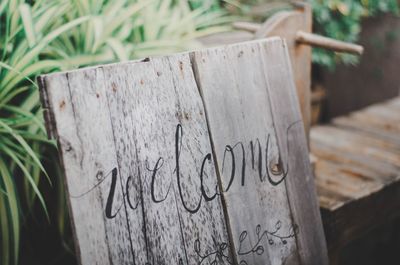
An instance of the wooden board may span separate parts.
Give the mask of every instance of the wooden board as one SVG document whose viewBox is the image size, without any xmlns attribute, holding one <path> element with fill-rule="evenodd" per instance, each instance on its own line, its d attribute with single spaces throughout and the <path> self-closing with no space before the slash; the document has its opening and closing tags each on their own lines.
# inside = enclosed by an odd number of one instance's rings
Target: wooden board
<svg viewBox="0 0 400 265">
<path fill-rule="evenodd" d="M 64 169 L 78 257 L 83 264 L 327 264 L 326 249 L 309 164 L 305 137 L 285 45 L 279 38 L 196 52 L 48 75 L 39 78 L 48 130 L 57 138 Z"/>
<path fill-rule="evenodd" d="M 241 233 L 233 233 L 233 240 L 240 262 L 248 264 L 263 264 L 269 260 L 270 264 L 290 264 L 299 262 L 296 243 L 297 226 L 292 220 L 284 180 L 288 173 L 286 167 L 280 172 L 272 172 L 271 167 L 278 163 L 279 154 L 269 101 L 267 86 L 260 48 L 252 43 L 247 43 L 224 48 L 210 49 L 194 53 L 194 59 L 197 79 L 205 104 L 215 151 L 215 155 L 220 174 L 229 217 L 229 222 L 232 229 Z M 254 70 L 248 74 L 242 74 L 250 67 Z"/>
<path fill-rule="evenodd" d="M 400 129 L 398 125 L 400 121 L 400 97 L 392 100 L 373 105 L 345 116 L 335 118 L 330 125 L 315 126 L 311 130 L 311 151 L 316 158 L 315 171 L 319 202 L 321 206 L 325 231 L 332 261 L 338 264 L 340 250 L 348 243 L 358 238 L 374 227 L 383 224 L 394 217 L 399 216 L 400 210 L 399 198 L 400 194 Z"/>
<path fill-rule="evenodd" d="M 290 207 L 292 216 L 295 223 L 299 224 L 299 234 L 303 236 L 297 236 L 297 243 L 302 264 L 327 264 L 326 256 L 327 256 L 325 239 L 323 237 L 322 225 L 319 220 L 320 213 L 318 209 L 318 203 L 314 198 L 316 195 L 315 185 L 308 154 L 309 153 L 298 100 L 295 92 L 295 86 L 293 76 L 290 65 L 288 50 L 285 43 L 280 41 L 267 45 L 263 42 L 262 49 L 262 58 L 268 81 L 268 86 L 270 102 L 279 149 L 281 161 L 286 161 L 287 168 L 291 169 L 291 174 L 285 180 Z"/>
</svg>

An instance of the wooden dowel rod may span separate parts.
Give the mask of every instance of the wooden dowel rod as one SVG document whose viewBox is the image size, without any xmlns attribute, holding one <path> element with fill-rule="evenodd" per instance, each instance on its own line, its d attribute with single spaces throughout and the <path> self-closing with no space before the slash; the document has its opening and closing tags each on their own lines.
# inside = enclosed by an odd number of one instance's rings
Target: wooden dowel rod
<svg viewBox="0 0 400 265">
<path fill-rule="evenodd" d="M 362 55 L 364 48 L 359 45 L 345 42 L 336 40 L 331 38 L 321 36 L 316 34 L 304 32 L 299 30 L 296 34 L 296 41 L 300 43 L 332 50 L 339 52 L 343 52 L 355 54 Z M 261 24 L 249 22 L 234 22 L 233 26 L 235 29 L 248 31 L 253 33 L 257 31 L 261 26 Z"/>
<path fill-rule="evenodd" d="M 296 41 L 300 43 L 309 45 L 323 48 L 333 50 L 339 52 L 343 52 L 355 54 L 360 55 L 362 55 L 364 48 L 360 45 L 340 41 L 326 37 L 321 36 L 316 34 L 309 33 L 301 31 L 296 32 Z"/>
<path fill-rule="evenodd" d="M 248 31 L 253 33 L 257 31 L 261 26 L 261 24 L 249 22 L 242 22 L 238 21 L 240 22 L 234 22 L 232 23 L 233 27 L 234 28 L 238 30 L 243 30 Z"/>
</svg>

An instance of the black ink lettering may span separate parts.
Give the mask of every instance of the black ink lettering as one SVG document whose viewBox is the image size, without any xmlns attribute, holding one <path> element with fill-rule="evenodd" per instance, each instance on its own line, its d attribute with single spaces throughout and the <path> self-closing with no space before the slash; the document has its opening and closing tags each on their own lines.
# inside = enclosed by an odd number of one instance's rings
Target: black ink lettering
<svg viewBox="0 0 400 265">
<path fill-rule="evenodd" d="M 158 170 L 163 166 L 164 162 L 163 158 L 161 156 L 157 161 L 153 169 L 149 169 L 147 166 L 147 170 L 153 172 L 151 178 L 151 195 L 153 202 L 158 203 L 165 201 L 168 196 L 171 186 L 171 182 L 170 184 L 167 191 L 166 195 L 161 199 L 157 199 L 155 195 L 154 188 L 155 181 L 157 173 Z"/>
<path fill-rule="evenodd" d="M 208 153 L 203 160 L 200 173 L 201 189 L 202 194 L 206 201 L 212 201 L 218 194 L 218 186 L 216 186 L 216 191 L 214 195 L 210 197 L 206 194 L 204 187 L 203 181 L 204 167 L 206 161 L 211 161 L 211 155 L 212 154 Z"/>
<path fill-rule="evenodd" d="M 175 168 L 177 180 L 178 189 L 179 193 L 182 203 L 183 207 L 189 212 L 193 214 L 197 212 L 200 208 L 202 200 L 202 196 L 200 196 L 200 199 L 198 204 L 194 209 L 190 209 L 186 204 L 183 197 L 182 189 L 180 181 L 180 169 L 179 160 L 182 143 L 183 133 L 182 127 L 179 123 L 176 128 L 175 139 L 175 156 L 176 168 Z"/>
<path fill-rule="evenodd" d="M 138 205 L 139 205 L 139 201 L 137 202 L 135 206 L 133 206 L 130 198 L 130 184 L 133 180 L 132 176 L 129 176 L 126 182 L 125 191 L 126 189 L 126 196 L 129 208 L 133 210 L 137 209 Z"/>
<path fill-rule="evenodd" d="M 106 216 L 108 219 L 112 219 L 115 218 L 118 213 L 121 210 L 122 204 L 115 213 L 116 214 L 112 214 L 112 207 L 114 199 L 115 189 L 118 173 L 117 168 L 114 168 L 112 171 L 112 178 L 111 185 L 109 193 L 107 200 L 105 211 Z"/>
<path fill-rule="evenodd" d="M 230 145 L 226 145 L 223 158 L 222 170 L 222 174 L 223 174 L 225 167 L 225 162 L 226 154 L 228 151 L 231 155 L 232 162 L 230 163 L 232 164 L 231 169 L 231 176 L 228 185 L 225 190 L 226 193 L 230 188 L 233 182 L 235 174 L 235 158 L 234 154 L 233 149 Z"/>
</svg>

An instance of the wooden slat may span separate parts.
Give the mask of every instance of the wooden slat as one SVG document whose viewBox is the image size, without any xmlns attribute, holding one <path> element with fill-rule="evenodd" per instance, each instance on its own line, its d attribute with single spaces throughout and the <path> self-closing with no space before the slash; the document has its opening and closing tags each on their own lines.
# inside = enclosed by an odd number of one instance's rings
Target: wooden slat
<svg viewBox="0 0 400 265">
<path fill-rule="evenodd" d="M 318 160 L 328 160 L 333 162 L 346 164 L 364 168 L 366 170 L 374 172 L 377 172 L 377 176 L 381 181 L 390 183 L 396 180 L 397 176 L 398 170 L 395 166 L 388 164 L 384 162 L 372 160 L 364 155 L 361 155 L 352 153 L 344 152 L 341 150 L 334 147 L 322 144 L 312 141 L 311 144 L 311 149 L 314 155 L 318 157 Z"/>
<path fill-rule="evenodd" d="M 311 172 L 309 157 L 304 155 L 308 150 L 299 104 L 296 93 L 292 93 L 295 87 L 291 70 L 289 56 L 287 49 L 282 49 L 282 46 L 286 46 L 285 42 L 276 41 L 269 45 L 262 44 L 262 59 L 268 82 L 267 84 L 269 99 L 271 107 L 280 155 L 280 162 L 284 165 L 290 165 L 290 173 L 285 181 L 287 187 L 288 197 L 291 208 L 293 218 L 296 223 L 303 224 L 299 229 L 299 233 L 306 236 L 297 238 L 297 242 L 301 259 L 303 264 L 327 264 L 325 248 L 325 241 L 322 236 L 321 225 L 319 219 L 318 203 L 313 199 L 316 195 L 313 176 Z M 300 175 L 294 172 L 304 172 Z"/>
<path fill-rule="evenodd" d="M 357 167 L 350 168 L 346 168 L 339 164 L 333 163 L 329 161 L 319 160 L 316 164 L 316 171 L 318 175 L 316 182 L 318 189 L 323 188 L 325 190 L 329 190 L 334 193 L 344 197 L 344 200 L 339 200 L 334 204 L 331 205 L 329 209 L 334 210 L 346 203 L 366 196 L 381 189 L 385 184 L 375 180 L 373 176 L 370 176 L 363 171 L 358 169 Z"/>
<path fill-rule="evenodd" d="M 308 236 L 303 234 L 295 235 L 297 224 L 292 223 L 286 188 L 284 181 L 285 173 L 279 173 L 275 175 L 271 172 L 270 165 L 278 163 L 279 154 L 268 95 L 267 83 L 260 58 L 265 54 L 253 43 L 245 43 L 223 48 L 210 49 L 203 51 L 195 52 L 193 56 L 198 83 L 204 100 L 215 152 L 216 161 L 220 172 L 225 200 L 229 217 L 229 223 L 233 232 L 233 241 L 238 257 L 238 263 L 255 264 L 300 264 L 296 243 L 296 237 Z M 282 44 L 280 40 L 272 40 L 265 44 L 271 46 L 273 41 Z M 250 251 L 261 246 L 266 251 Z M 273 45 L 276 51 L 282 50 L 282 46 Z M 260 244 L 253 245 L 256 241 Z"/>
<path fill-rule="evenodd" d="M 316 141 L 322 142 L 327 145 L 332 145 L 339 149 L 353 153 L 361 153 L 376 159 L 384 161 L 395 165 L 400 164 L 400 143 L 394 143 L 380 139 L 364 133 L 355 131 L 338 128 L 331 126 L 322 126 L 313 131 L 313 136 Z"/>
<path fill-rule="evenodd" d="M 358 156 L 365 159 L 365 163 L 380 163 L 388 167 L 392 167 L 399 171 L 400 167 L 400 148 L 397 149 L 387 141 L 377 140 L 377 139 L 365 134 L 355 132 L 351 130 L 346 130 L 340 129 L 330 126 L 322 126 L 312 130 L 311 136 L 313 139 L 314 143 L 319 143 L 323 145 L 328 146 L 341 152 Z"/>
<path fill-rule="evenodd" d="M 333 122 L 335 125 L 360 131 L 364 131 L 373 135 L 379 138 L 385 138 L 390 141 L 394 144 L 399 144 L 400 125 L 400 118 L 399 111 L 396 107 L 396 100 L 393 100 L 385 104 L 378 104 L 350 114 L 347 116 L 339 117 L 334 119 Z"/>
<path fill-rule="evenodd" d="M 104 207 L 107 203 L 107 197 L 111 171 L 117 162 L 114 139 L 107 104 L 103 77 L 100 69 L 83 72 L 76 72 L 65 74 L 56 74 L 48 76 L 42 79 L 41 83 L 45 85 L 45 92 L 49 109 L 51 113 L 52 121 L 47 121 L 57 138 L 64 169 L 69 197 L 70 212 L 73 222 L 73 227 L 77 241 L 77 255 L 82 264 L 103 264 L 114 261 L 118 261 L 122 264 L 126 264 L 133 259 L 126 218 L 126 211 L 121 211 L 111 222 L 105 222 Z M 121 192 L 118 188 L 117 196 L 114 200 L 114 205 L 121 205 L 122 199 Z M 92 190 L 101 180 L 105 181 L 104 185 Z M 97 130 L 103 133 L 94 134 Z"/>
</svg>

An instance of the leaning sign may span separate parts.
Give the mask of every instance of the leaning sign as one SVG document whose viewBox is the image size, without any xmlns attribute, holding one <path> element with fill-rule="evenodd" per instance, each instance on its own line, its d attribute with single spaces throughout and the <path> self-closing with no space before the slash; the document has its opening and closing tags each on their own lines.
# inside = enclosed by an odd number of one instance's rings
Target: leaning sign
<svg viewBox="0 0 400 265">
<path fill-rule="evenodd" d="M 78 259 L 81 264 L 136 264 L 140 265 L 177 264 L 327 264 L 327 253 L 308 158 L 308 152 L 285 43 L 276 38 L 162 57 L 41 76 L 39 80 L 48 133 L 57 139 L 63 166 Z"/>
</svg>

